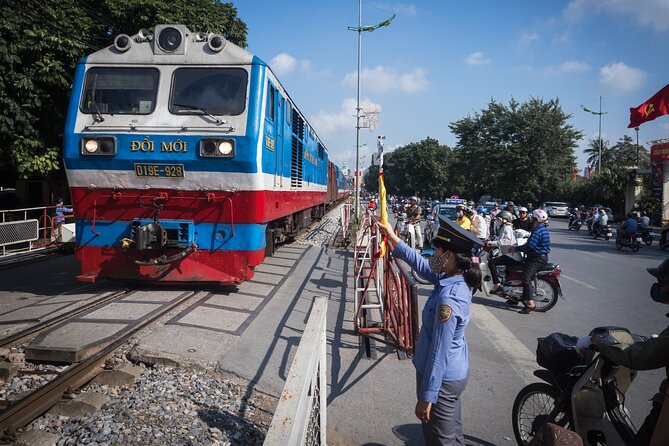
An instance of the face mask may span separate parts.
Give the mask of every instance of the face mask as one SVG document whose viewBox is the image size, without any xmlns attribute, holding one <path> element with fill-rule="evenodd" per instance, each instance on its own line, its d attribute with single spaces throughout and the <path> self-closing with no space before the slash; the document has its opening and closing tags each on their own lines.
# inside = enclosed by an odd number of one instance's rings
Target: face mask
<svg viewBox="0 0 669 446">
<path fill-rule="evenodd" d="M 428 259 L 428 263 L 430 268 L 433 273 L 437 274 L 441 273 L 444 267 L 447 263 L 447 260 L 444 260 L 444 256 L 447 254 L 445 253 L 441 256 L 437 257 L 433 256 Z"/>
<path fill-rule="evenodd" d="M 669 303 L 669 292 L 663 291 L 661 283 L 654 283 L 651 288 L 650 294 L 652 299 L 656 302 L 661 303 Z"/>
</svg>

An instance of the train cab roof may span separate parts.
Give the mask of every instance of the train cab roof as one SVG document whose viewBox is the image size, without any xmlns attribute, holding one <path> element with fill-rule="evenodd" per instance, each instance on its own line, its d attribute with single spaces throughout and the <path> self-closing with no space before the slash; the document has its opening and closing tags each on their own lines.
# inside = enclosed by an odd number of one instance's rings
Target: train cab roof
<svg viewBox="0 0 669 446">
<path fill-rule="evenodd" d="M 219 34 L 200 32 L 192 32 L 184 25 L 156 25 L 155 30 L 140 29 L 136 35 L 119 34 L 115 39 L 113 44 L 90 55 L 85 59 L 85 63 L 96 64 L 112 63 L 117 64 L 177 64 L 248 65 L 255 63 L 266 65 L 263 61 L 244 49 L 227 40 Z"/>
</svg>

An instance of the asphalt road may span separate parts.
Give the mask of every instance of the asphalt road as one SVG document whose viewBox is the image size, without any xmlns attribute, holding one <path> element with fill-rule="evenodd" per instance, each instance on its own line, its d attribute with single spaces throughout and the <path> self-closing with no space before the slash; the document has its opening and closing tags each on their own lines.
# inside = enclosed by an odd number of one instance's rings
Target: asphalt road
<svg viewBox="0 0 669 446">
<path fill-rule="evenodd" d="M 613 241 L 594 240 L 585 229 L 578 232 L 568 231 L 566 220 L 552 219 L 550 223 L 551 249 L 549 261 L 562 265 L 563 275 L 560 279 L 564 296 L 553 309 L 546 313 L 518 314 L 516 308 L 509 307 L 502 299 L 493 300 L 474 295 L 473 316 L 467 332 L 470 351 L 470 380 L 463 397 L 463 420 L 468 443 L 475 445 L 515 445 L 511 423 L 511 414 L 513 402 L 519 390 L 529 382 L 540 382 L 531 374 L 536 367 L 535 359 L 536 339 L 554 332 L 560 332 L 576 336 L 586 336 L 593 327 L 609 325 L 626 327 L 634 333 L 649 335 L 662 331 L 669 322 L 665 314 L 669 311 L 669 307 L 652 301 L 648 293 L 654 280 L 645 269 L 656 266 L 668 256 L 669 252 L 661 251 L 656 241 L 649 247 L 644 246 L 636 255 L 627 247 L 618 252 Z M 665 372 L 644 371 L 639 373 L 627 396 L 627 406 L 638 428 L 650 408 L 649 400 L 657 390 Z M 422 304 L 430 291 L 429 286 L 421 286 Z"/>
</svg>

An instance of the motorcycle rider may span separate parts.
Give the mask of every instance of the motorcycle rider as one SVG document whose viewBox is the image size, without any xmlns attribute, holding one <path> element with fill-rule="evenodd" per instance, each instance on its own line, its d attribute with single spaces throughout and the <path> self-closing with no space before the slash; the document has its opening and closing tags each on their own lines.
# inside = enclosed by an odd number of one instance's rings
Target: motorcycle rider
<svg viewBox="0 0 669 446">
<path fill-rule="evenodd" d="M 570 215 L 569 222 L 569 227 L 571 227 L 572 223 L 575 221 L 580 221 L 581 219 L 581 213 L 579 209 L 580 208 L 575 207 Z"/>
<path fill-rule="evenodd" d="M 420 224 L 422 213 L 422 208 L 418 204 L 418 198 L 415 196 L 411 196 L 410 201 L 411 205 L 407 212 L 407 214 L 409 221 L 409 232 L 413 234 L 414 248 L 421 250 L 423 247 L 423 239 Z"/>
<path fill-rule="evenodd" d="M 513 215 L 514 219 L 518 217 L 518 214 L 516 210 L 515 209 L 515 205 L 513 201 L 509 201 L 507 204 L 506 210 L 510 212 Z"/>
<path fill-rule="evenodd" d="M 639 220 L 639 227 L 642 229 L 649 229 L 650 227 L 650 219 L 645 211 L 641 211 L 641 216 Z"/>
<path fill-rule="evenodd" d="M 600 229 L 608 224 L 608 217 L 604 209 L 600 208 L 596 216 L 595 220 L 593 224 L 593 233 L 598 234 Z"/>
<path fill-rule="evenodd" d="M 513 229 L 522 229 L 526 231 L 531 232 L 531 221 L 528 215 L 528 209 L 524 207 L 518 207 L 518 218 L 513 221 Z"/>
<path fill-rule="evenodd" d="M 628 213 L 627 218 L 619 227 L 617 233 L 617 240 L 623 242 L 626 238 L 630 237 L 638 232 L 638 223 L 636 217 L 632 213 Z"/>
<path fill-rule="evenodd" d="M 577 347 L 578 351 L 591 345 L 596 346 L 601 355 L 615 363 L 633 370 L 651 370 L 665 367 L 666 377 L 661 383 L 658 394 L 653 397 L 651 410 L 635 436 L 632 446 L 649 445 L 667 393 L 669 385 L 669 325 L 657 337 L 629 344 L 612 344 L 604 338 L 596 336 L 580 338 Z M 650 292 L 651 298 L 656 302 L 669 305 L 669 259 L 665 259 L 657 268 L 647 268 L 647 271 L 657 279 Z"/>
<path fill-rule="evenodd" d="M 521 299 L 525 307 L 519 312 L 522 314 L 527 314 L 534 310 L 535 305 L 533 298 L 535 292 L 533 282 L 533 277 L 543 266 L 547 264 L 548 254 L 550 251 L 550 235 L 546 228 L 546 224 L 548 217 L 547 213 L 541 209 L 535 209 L 532 214 L 532 232 L 526 244 L 515 248 L 511 247 L 509 252 L 522 252 L 526 254 L 526 258 L 524 264 L 522 280 L 523 286 L 523 295 Z"/>
<path fill-rule="evenodd" d="M 515 265 L 520 262 L 513 258 L 510 250 L 516 243 L 516 239 L 513 230 L 513 217 L 510 212 L 503 210 L 496 217 L 501 223 L 498 228 L 496 240 L 486 242 L 486 246 L 499 247 L 502 255 L 494 258 L 490 257 L 488 263 L 493 281 L 493 286 L 492 293 L 499 293 L 503 287 L 500 281 L 497 269 L 497 265 Z"/>
<path fill-rule="evenodd" d="M 465 212 L 466 207 L 462 205 L 457 205 L 456 208 L 456 214 L 458 218 L 455 220 L 456 224 L 466 230 L 471 230 L 471 221 L 467 217 L 464 212 Z"/>
</svg>

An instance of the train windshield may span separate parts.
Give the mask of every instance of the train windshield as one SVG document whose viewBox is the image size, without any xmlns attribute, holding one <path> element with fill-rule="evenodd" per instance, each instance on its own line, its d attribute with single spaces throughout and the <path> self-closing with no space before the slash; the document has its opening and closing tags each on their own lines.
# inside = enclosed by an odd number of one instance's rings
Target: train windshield
<svg viewBox="0 0 669 446">
<path fill-rule="evenodd" d="M 97 114 L 150 114 L 155 109 L 159 72 L 156 68 L 95 67 L 87 70 L 81 104 L 82 113 Z"/>
<path fill-rule="evenodd" d="M 174 71 L 170 103 L 170 112 L 177 114 L 200 114 L 205 113 L 215 115 L 239 115 L 244 111 L 246 103 L 246 95 L 248 76 L 247 71 L 241 68 L 181 68 Z"/>
</svg>

